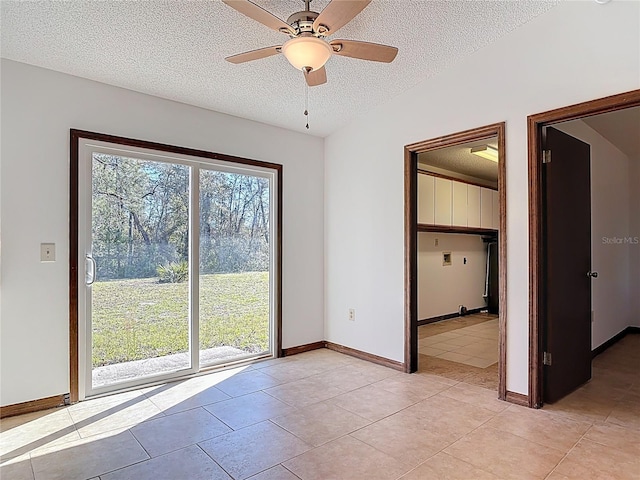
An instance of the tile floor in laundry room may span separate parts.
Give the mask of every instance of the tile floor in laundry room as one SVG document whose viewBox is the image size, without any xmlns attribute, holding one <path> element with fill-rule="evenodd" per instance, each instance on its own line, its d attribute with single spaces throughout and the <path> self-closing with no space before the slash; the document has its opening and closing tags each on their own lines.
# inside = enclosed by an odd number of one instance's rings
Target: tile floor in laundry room
<svg viewBox="0 0 640 480">
<path fill-rule="evenodd" d="M 419 342 L 419 367 L 421 371 L 435 374 L 456 380 L 489 388 L 497 392 L 498 386 L 498 315 L 486 313 L 478 313 L 423 325 L 418 328 Z"/>
</svg>

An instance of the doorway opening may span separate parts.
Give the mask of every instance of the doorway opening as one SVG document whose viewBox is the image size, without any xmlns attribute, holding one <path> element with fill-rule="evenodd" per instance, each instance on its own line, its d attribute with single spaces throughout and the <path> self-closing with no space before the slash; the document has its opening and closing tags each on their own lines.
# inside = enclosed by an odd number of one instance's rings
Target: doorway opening
<svg viewBox="0 0 640 480">
<path fill-rule="evenodd" d="M 71 263 L 71 349 L 72 401 L 196 374 L 203 370 L 280 354 L 280 178 L 281 166 L 181 148 L 72 130 Z"/>
<path fill-rule="evenodd" d="M 529 405 L 538 408 L 549 402 L 556 409 L 575 401 L 584 402 L 596 391 L 606 392 L 607 398 L 622 394 L 629 379 L 620 355 L 629 355 L 629 338 L 603 355 L 599 355 L 627 334 L 640 330 L 640 308 L 636 293 L 640 287 L 640 157 L 640 90 L 626 93 L 530 116 L 528 120 L 529 136 L 530 300 Z M 591 380 L 589 389 L 578 388 Z"/>
<path fill-rule="evenodd" d="M 446 376 L 474 378 L 473 383 L 497 390 L 499 398 L 506 399 L 506 244 L 504 134 L 504 122 L 406 146 L 405 151 L 405 364 L 409 372 L 426 370 Z"/>
</svg>

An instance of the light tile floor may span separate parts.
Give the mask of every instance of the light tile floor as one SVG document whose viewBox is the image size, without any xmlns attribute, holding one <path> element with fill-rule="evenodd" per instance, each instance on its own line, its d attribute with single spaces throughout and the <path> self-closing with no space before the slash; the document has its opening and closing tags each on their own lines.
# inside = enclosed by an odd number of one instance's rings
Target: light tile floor
<svg viewBox="0 0 640 480">
<path fill-rule="evenodd" d="M 419 339 L 419 353 L 426 355 L 467 365 L 480 368 L 486 368 L 498 362 L 498 318 L 492 318 L 484 316 L 474 316 L 478 318 L 489 318 L 479 323 L 432 335 Z M 430 325 L 424 325 L 421 329 L 428 330 Z"/>
<path fill-rule="evenodd" d="M 640 335 L 630 335 L 594 360 L 594 380 L 561 401 L 537 411 L 499 401 L 494 392 L 469 383 L 424 372 L 408 375 L 324 349 L 238 369 L 79 403 L 69 407 L 0 420 L 1 479 L 156 480 L 242 479 L 267 480 L 318 479 L 535 479 L 640 478 Z"/>
<path fill-rule="evenodd" d="M 498 386 L 498 316 L 483 312 L 420 326 L 418 330 L 419 340 L 419 369 L 425 372 L 484 387 L 497 392 Z"/>
</svg>

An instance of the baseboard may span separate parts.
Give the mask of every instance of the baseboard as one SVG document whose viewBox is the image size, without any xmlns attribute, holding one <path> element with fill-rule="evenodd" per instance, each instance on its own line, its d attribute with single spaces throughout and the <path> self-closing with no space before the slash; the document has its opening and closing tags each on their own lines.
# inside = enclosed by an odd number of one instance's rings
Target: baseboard
<svg viewBox="0 0 640 480">
<path fill-rule="evenodd" d="M 326 341 L 320 341 L 312 343 L 283 349 L 283 356 L 289 356 L 323 348 L 327 348 L 334 351 L 351 356 L 400 371 L 405 371 L 405 367 L 404 363 L 392 360 L 345 346 Z"/>
<path fill-rule="evenodd" d="M 404 363 L 396 361 L 365 352 L 341 345 L 330 342 L 326 342 L 326 348 L 337 352 L 355 357 L 364 360 L 390 368 L 404 372 L 405 371 L 405 367 Z"/>
<path fill-rule="evenodd" d="M 629 326 L 611 338 L 592 350 L 592 358 L 594 358 L 602 353 L 619 341 L 623 338 L 628 334 L 640 334 L 640 327 L 634 326 Z"/>
<path fill-rule="evenodd" d="M 283 349 L 283 356 L 289 356 L 323 348 L 327 348 L 334 351 L 351 356 L 377 364 L 403 372 L 405 371 L 405 367 L 404 363 L 334 343 L 325 341 L 320 341 L 307 344 Z M 44 410 L 65 405 L 67 395 L 57 395 L 51 397 L 0 407 L 0 418 L 4 418 L 12 416 Z M 519 402 L 508 399 L 510 395 L 520 395 L 507 392 L 507 400 L 517 404 Z M 634 327 L 638 329 L 638 333 L 640 333 L 640 328 Z"/>
<path fill-rule="evenodd" d="M 429 318 L 420 320 L 418 320 L 418 326 L 434 323 L 441 321 L 463 316 L 480 313 L 488 307 L 481 307 L 479 308 L 471 309 L 466 311 L 465 315 L 461 315 L 457 312 Z"/>
<path fill-rule="evenodd" d="M 522 406 L 529 407 L 529 399 L 528 395 L 521 394 L 515 392 L 507 391 L 506 394 L 505 400 L 511 403 Z"/>
<path fill-rule="evenodd" d="M 65 405 L 65 401 L 66 395 L 57 395 L 49 397 L 25 402 L 0 407 L 0 418 L 4 418 L 53 408 Z"/>
<path fill-rule="evenodd" d="M 292 347 L 282 349 L 282 356 L 284 357 L 302 353 L 318 349 L 325 348 L 327 343 L 324 341 L 315 342 L 303 345 Z"/>
</svg>

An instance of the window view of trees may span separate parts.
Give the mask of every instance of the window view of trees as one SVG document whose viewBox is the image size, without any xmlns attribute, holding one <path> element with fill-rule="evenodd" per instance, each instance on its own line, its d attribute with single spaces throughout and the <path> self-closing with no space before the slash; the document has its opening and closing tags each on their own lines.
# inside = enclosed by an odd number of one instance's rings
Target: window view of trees
<svg viewBox="0 0 640 480">
<path fill-rule="evenodd" d="M 255 271 L 267 271 L 269 267 L 269 184 L 267 179 L 252 176 L 200 170 L 200 273 L 221 273 Z"/>
<path fill-rule="evenodd" d="M 92 246 L 99 280 L 159 277 L 158 269 L 181 268 L 181 263 L 188 262 L 189 230 L 189 168 L 182 165 L 140 160 L 104 154 L 95 153 L 93 157 L 92 187 L 93 191 Z M 269 191 L 267 179 L 252 176 L 204 170 L 200 173 L 200 269 L 202 273 L 222 273 L 269 270 Z"/>
<path fill-rule="evenodd" d="M 188 260 L 189 168 L 181 165 L 152 162 L 94 153 L 92 183 L 92 248 L 97 267 L 97 278 L 101 280 L 156 277 L 159 265 Z"/>
</svg>

